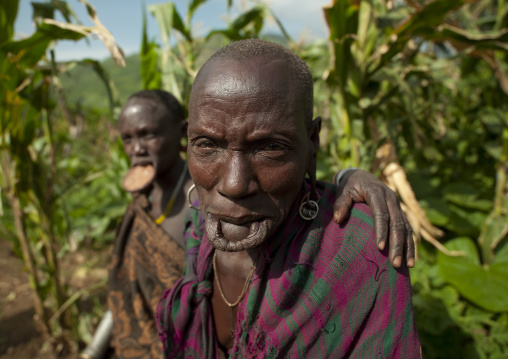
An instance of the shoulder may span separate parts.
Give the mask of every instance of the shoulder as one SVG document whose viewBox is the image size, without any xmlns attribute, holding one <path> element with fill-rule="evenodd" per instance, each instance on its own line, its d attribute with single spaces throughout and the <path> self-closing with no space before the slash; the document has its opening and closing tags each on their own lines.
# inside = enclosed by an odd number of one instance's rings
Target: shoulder
<svg viewBox="0 0 508 359">
<path fill-rule="evenodd" d="M 318 181 L 317 186 L 318 192 L 321 196 L 319 203 L 320 207 L 318 216 L 313 227 L 321 227 L 323 240 L 336 241 L 338 236 L 341 240 L 347 240 L 355 237 L 361 245 L 374 244 L 374 233 L 373 220 L 371 216 L 369 206 L 363 203 L 354 203 L 347 219 L 340 225 L 336 224 L 333 219 L 333 206 L 335 201 L 339 196 L 336 186 L 331 184 Z"/>
<path fill-rule="evenodd" d="M 344 270 L 348 270 L 352 264 L 359 269 L 358 273 L 362 273 L 361 268 L 365 268 L 364 274 L 381 267 L 385 268 L 388 261 L 386 252 L 379 251 L 376 245 L 373 224 L 373 220 L 371 216 L 369 207 L 365 204 L 361 203 L 355 203 L 352 208 L 348 218 L 340 225 L 336 224 L 333 219 L 333 205 L 338 195 L 337 193 L 336 186 L 318 181 L 318 192 L 321 194 L 319 214 L 312 225 L 307 241 L 314 242 L 314 247 L 319 249 L 319 257 L 330 263 L 334 263 L 339 266 Z"/>
</svg>

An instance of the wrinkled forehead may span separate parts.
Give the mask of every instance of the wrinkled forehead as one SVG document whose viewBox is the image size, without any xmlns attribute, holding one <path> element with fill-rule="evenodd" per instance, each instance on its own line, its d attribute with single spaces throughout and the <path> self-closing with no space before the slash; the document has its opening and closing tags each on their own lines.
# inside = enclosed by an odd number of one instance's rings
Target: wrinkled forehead
<svg viewBox="0 0 508 359">
<path fill-rule="evenodd" d="M 284 60 L 259 58 L 244 62 L 240 62 L 228 59 L 223 59 L 217 60 L 203 68 L 192 89 L 189 106 L 191 110 L 200 104 L 201 101 L 211 98 L 218 98 L 234 100 L 247 99 L 253 102 L 262 101 L 268 98 L 277 98 L 284 102 L 292 102 L 294 81 L 290 73 L 288 66 Z"/>
</svg>

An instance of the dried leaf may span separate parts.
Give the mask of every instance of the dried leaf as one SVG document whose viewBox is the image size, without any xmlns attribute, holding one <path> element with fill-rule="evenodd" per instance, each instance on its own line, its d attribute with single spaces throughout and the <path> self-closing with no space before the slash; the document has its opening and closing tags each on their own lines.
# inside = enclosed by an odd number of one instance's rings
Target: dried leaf
<svg viewBox="0 0 508 359">
<path fill-rule="evenodd" d="M 103 42 L 106 47 L 110 52 L 112 57 L 116 64 L 120 67 L 125 67 L 125 57 L 122 49 L 119 47 L 110 31 L 101 23 L 97 15 L 95 8 L 89 4 L 87 0 L 78 0 L 87 7 L 89 15 L 96 26 L 91 28 L 93 33 Z"/>
</svg>

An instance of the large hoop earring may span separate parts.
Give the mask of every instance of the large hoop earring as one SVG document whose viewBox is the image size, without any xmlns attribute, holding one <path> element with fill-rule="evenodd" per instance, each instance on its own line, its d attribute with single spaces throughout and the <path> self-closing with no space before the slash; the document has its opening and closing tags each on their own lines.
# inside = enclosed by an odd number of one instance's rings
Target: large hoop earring
<svg viewBox="0 0 508 359">
<path fill-rule="evenodd" d="M 321 197 L 320 196 L 316 191 L 317 199 L 316 201 L 310 199 L 311 191 L 308 191 L 302 199 L 301 204 L 299 209 L 299 213 L 302 219 L 307 220 L 312 220 L 316 218 L 319 211 L 319 205 L 318 203 Z"/>
<path fill-rule="evenodd" d="M 192 204 L 191 197 L 191 192 L 196 188 L 194 183 L 188 190 L 187 193 L 187 199 L 189 208 L 191 208 L 197 210 L 201 210 L 201 208 L 196 207 Z"/>
</svg>

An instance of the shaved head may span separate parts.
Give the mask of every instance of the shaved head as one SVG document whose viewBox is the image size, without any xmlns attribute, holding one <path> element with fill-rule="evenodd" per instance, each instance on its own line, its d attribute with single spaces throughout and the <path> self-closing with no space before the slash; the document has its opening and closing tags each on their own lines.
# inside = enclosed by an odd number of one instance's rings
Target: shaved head
<svg viewBox="0 0 508 359">
<path fill-rule="evenodd" d="M 313 84 L 311 72 L 306 63 L 292 51 L 281 45 L 275 43 L 257 39 L 247 39 L 249 40 L 238 41 L 220 49 L 202 66 L 196 77 L 193 88 L 199 84 L 208 73 L 209 68 L 220 62 L 233 61 L 243 65 L 251 62 L 255 59 L 265 59 L 269 62 L 277 60 L 284 62 L 288 69 L 292 82 L 291 90 L 294 96 L 296 103 L 302 106 L 306 123 L 311 123 L 313 116 Z"/>
<path fill-rule="evenodd" d="M 171 93 L 161 90 L 142 90 L 131 95 L 126 102 L 122 110 L 123 111 L 128 108 L 132 104 L 140 100 L 147 100 L 163 110 L 165 115 L 164 118 L 165 118 L 175 123 L 179 123 L 185 120 L 185 114 L 184 110 L 182 106 L 179 102 Z"/>
</svg>

